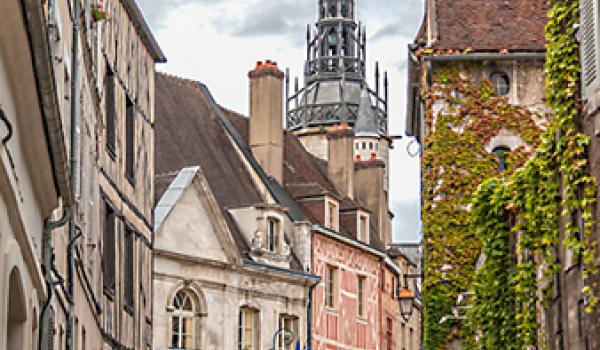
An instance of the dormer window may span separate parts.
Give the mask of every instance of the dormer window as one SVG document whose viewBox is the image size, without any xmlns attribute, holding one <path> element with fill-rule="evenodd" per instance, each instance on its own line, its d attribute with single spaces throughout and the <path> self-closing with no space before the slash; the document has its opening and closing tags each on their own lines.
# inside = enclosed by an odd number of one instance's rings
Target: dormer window
<svg viewBox="0 0 600 350">
<path fill-rule="evenodd" d="M 281 225 L 279 220 L 275 218 L 267 218 L 267 238 L 266 242 L 267 246 L 266 248 L 271 252 L 275 252 L 279 250 L 280 233 L 281 229 L 280 230 Z"/>
<path fill-rule="evenodd" d="M 357 239 L 360 241 L 368 244 L 369 242 L 369 217 L 367 214 L 359 212 L 358 214 L 357 221 Z"/>
<path fill-rule="evenodd" d="M 339 208 L 338 204 L 335 200 L 328 198 L 326 201 L 326 205 L 325 226 L 335 231 L 339 231 Z"/>
</svg>

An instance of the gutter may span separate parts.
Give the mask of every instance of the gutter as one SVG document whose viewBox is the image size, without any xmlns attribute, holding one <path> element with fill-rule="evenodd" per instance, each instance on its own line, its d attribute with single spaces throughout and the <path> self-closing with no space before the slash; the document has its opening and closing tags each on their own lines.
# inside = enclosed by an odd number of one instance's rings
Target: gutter
<svg viewBox="0 0 600 350">
<path fill-rule="evenodd" d="M 20 0 L 29 39 L 30 52 L 32 56 L 34 73 L 36 80 L 36 86 L 45 128 L 46 138 L 54 175 L 54 181 L 59 193 L 63 198 L 64 207 L 71 207 L 72 201 L 70 194 L 69 172 L 67 164 L 67 156 L 65 140 L 55 84 L 54 70 L 52 64 L 53 56 L 47 39 L 48 35 L 44 13 L 39 1 L 29 0 Z"/>
<path fill-rule="evenodd" d="M 312 285 L 316 285 L 320 283 L 322 277 L 304 272 L 290 270 L 290 269 L 283 268 L 262 263 L 256 262 L 252 260 L 245 258 L 243 261 L 245 265 L 269 272 L 273 272 L 295 278 L 301 278 L 308 281 L 312 282 L 311 286 Z"/>
<path fill-rule="evenodd" d="M 525 52 L 503 53 L 496 53 L 474 52 L 476 53 L 458 54 L 426 55 L 422 57 L 424 61 L 433 62 L 467 61 L 504 60 L 545 60 L 546 54 L 545 52 Z"/>
</svg>

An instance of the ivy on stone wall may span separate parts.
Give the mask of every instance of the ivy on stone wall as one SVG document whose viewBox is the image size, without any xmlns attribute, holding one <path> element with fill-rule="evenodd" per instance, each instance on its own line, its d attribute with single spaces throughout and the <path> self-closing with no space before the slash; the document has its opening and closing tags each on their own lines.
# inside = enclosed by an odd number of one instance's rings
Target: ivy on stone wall
<svg viewBox="0 0 600 350">
<path fill-rule="evenodd" d="M 485 179 L 496 176 L 500 173 L 507 174 L 520 167 L 531 155 L 531 150 L 538 146 L 540 130 L 534 121 L 539 117 L 527 109 L 509 104 L 506 99 L 496 96 L 489 81 L 474 83 L 457 69 L 444 68 L 434 72 L 432 85 L 423 94 L 426 104 L 426 132 L 423 159 L 424 182 L 423 205 L 423 227 L 426 250 L 424 271 L 426 276 L 424 284 L 425 347 L 432 350 L 443 349 L 453 337 L 458 337 L 456 321 L 440 323 L 442 318 L 451 314 L 458 294 L 469 289 L 475 276 L 475 265 L 480 253 L 481 243 L 470 225 L 469 208 L 478 185 Z M 500 171 L 496 157 L 486 146 L 501 130 L 521 138 L 526 144 L 510 152 L 507 156 L 508 170 Z"/>
<path fill-rule="evenodd" d="M 547 306 L 547 301 L 553 297 L 553 276 L 569 265 L 582 264 L 585 287 L 582 291 L 587 298 L 586 312 L 591 312 L 596 306 L 598 297 L 592 293 L 597 286 L 590 286 L 591 276 L 595 274 L 596 247 L 592 237 L 594 226 L 592 210 L 596 195 L 596 179 L 587 174 L 587 147 L 590 139 L 579 131 L 580 106 L 578 93 L 580 68 L 578 44 L 574 33 L 579 19 L 579 1 L 567 0 L 553 0 L 546 29 L 547 53 L 545 73 L 547 103 L 552 108 L 553 116 L 542 135 L 540 144 L 534 156 L 522 167 L 506 178 L 491 180 L 481 186 L 474 198 L 471 223 L 483 246 L 483 253 L 496 257 L 485 262 L 477 272 L 475 287 L 476 295 L 468 318 L 469 329 L 479 335 L 475 348 L 506 349 L 506 344 L 513 343 L 519 348 L 543 347 L 543 328 L 538 323 L 538 305 Z M 514 298 L 514 313 L 489 298 L 499 288 L 505 289 L 506 298 Z M 560 245 L 572 254 L 572 259 L 558 259 Z M 516 251 L 512 252 L 504 247 L 508 237 L 516 240 Z M 501 335 L 489 324 L 508 325 Z M 516 259 L 516 263 L 503 273 L 507 259 Z M 476 336 L 472 333 L 466 337 L 472 341 Z M 492 226 L 499 232 L 491 233 Z"/>
</svg>

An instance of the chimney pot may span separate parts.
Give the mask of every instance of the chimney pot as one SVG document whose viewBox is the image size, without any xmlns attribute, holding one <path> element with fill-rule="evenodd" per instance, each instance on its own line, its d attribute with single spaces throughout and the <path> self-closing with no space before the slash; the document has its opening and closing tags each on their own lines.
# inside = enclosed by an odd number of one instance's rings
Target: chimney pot
<svg viewBox="0 0 600 350">
<path fill-rule="evenodd" d="M 349 126 L 347 122 L 343 122 L 345 123 L 342 123 L 342 129 L 346 130 L 347 128 L 348 130 Z"/>
<path fill-rule="evenodd" d="M 361 161 L 361 155 L 356 155 L 356 161 Z"/>
<path fill-rule="evenodd" d="M 377 160 L 377 156 L 376 153 L 371 153 L 371 160 Z"/>
</svg>

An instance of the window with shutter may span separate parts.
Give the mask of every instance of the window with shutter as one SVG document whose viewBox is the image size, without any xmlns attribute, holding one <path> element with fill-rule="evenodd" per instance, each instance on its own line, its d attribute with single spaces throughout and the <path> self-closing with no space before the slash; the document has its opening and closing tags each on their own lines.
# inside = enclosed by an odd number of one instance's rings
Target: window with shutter
<svg viewBox="0 0 600 350">
<path fill-rule="evenodd" d="M 134 240 L 135 236 L 133 231 L 128 227 L 125 232 L 125 246 L 124 269 L 124 285 L 125 301 L 125 305 L 132 313 L 134 306 L 134 245 L 135 241 Z"/>
<path fill-rule="evenodd" d="M 581 0 L 581 23 L 579 35 L 581 42 L 582 78 L 582 87 L 584 98 L 590 98 L 600 86 L 599 76 L 598 72 L 600 60 L 600 55 L 598 51 L 600 47 L 599 42 L 600 37 L 598 24 L 600 15 L 599 10 L 599 0 Z"/>
<path fill-rule="evenodd" d="M 115 242 L 116 220 L 116 216 L 112 208 L 107 204 L 105 204 L 103 235 L 103 240 L 102 244 L 103 248 L 103 256 L 102 260 L 103 274 L 104 291 L 111 296 L 115 296 Z"/>
<path fill-rule="evenodd" d="M 115 129 L 116 125 L 115 90 L 115 77 L 113 72 L 107 62 L 106 68 L 105 87 L 106 131 L 106 147 L 110 155 L 114 158 L 115 154 L 115 139 L 116 133 Z"/>
<path fill-rule="evenodd" d="M 126 177 L 131 184 L 134 185 L 135 167 L 135 107 L 132 101 L 127 97 L 126 110 L 126 173 Z"/>
</svg>

